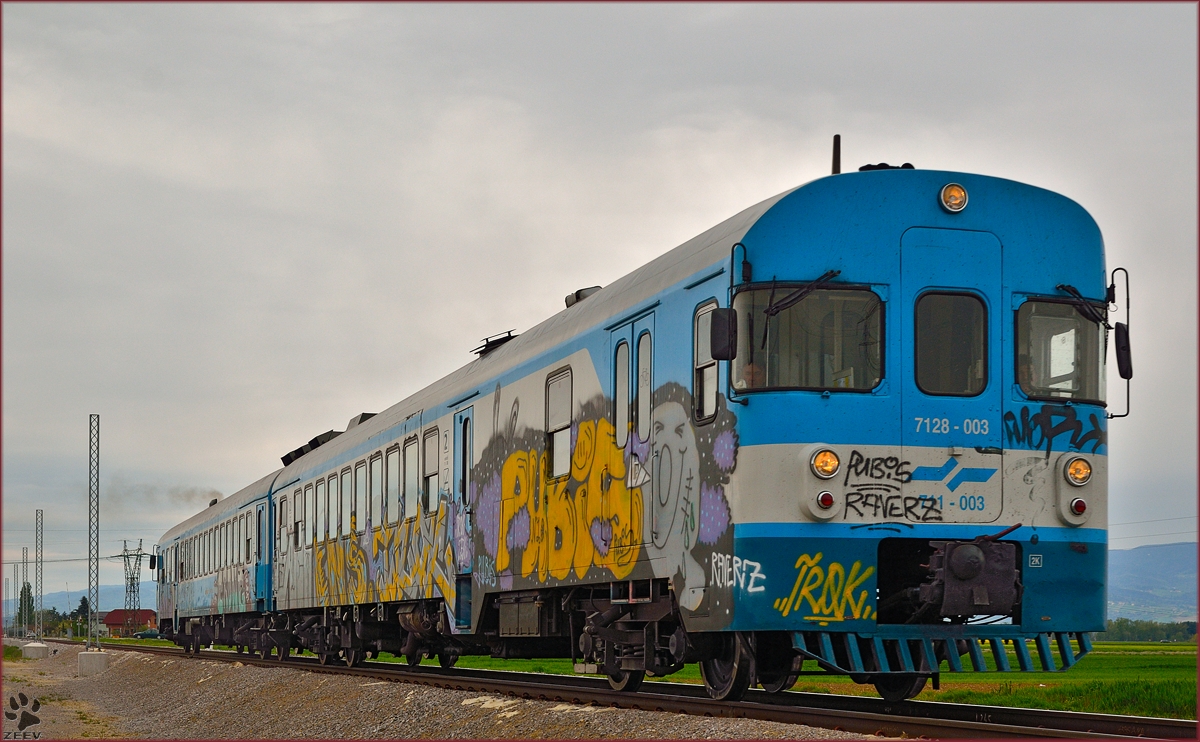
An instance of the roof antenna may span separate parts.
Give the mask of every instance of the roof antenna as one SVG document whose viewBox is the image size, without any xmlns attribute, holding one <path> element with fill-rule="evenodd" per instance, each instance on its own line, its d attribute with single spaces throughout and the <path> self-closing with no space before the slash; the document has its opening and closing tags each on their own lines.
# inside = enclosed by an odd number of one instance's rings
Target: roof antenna
<svg viewBox="0 0 1200 742">
<path fill-rule="evenodd" d="M 841 142 L 839 134 L 835 134 L 833 140 L 832 174 L 841 174 Z"/>
</svg>

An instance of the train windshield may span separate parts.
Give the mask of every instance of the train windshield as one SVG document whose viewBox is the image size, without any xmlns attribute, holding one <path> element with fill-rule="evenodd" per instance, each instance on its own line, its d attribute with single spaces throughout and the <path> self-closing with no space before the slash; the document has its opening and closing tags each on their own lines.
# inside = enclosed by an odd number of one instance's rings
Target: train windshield
<svg viewBox="0 0 1200 742">
<path fill-rule="evenodd" d="M 1085 317 L 1071 303 L 1044 301 L 1027 301 L 1018 309 L 1016 335 L 1016 377 L 1024 393 L 1031 398 L 1066 399 L 1103 403 L 1105 399 L 1105 328 L 1098 323 Z"/>
<path fill-rule="evenodd" d="M 784 389 L 868 391 L 878 385 L 882 376 L 882 314 L 880 298 L 871 291 L 863 289 L 816 289 L 794 304 L 773 314 L 766 310 L 778 306 L 775 301 L 795 290 L 796 286 L 743 290 L 733 298 L 738 324 L 738 350 L 732 368 L 733 387 L 739 390 Z"/>
</svg>

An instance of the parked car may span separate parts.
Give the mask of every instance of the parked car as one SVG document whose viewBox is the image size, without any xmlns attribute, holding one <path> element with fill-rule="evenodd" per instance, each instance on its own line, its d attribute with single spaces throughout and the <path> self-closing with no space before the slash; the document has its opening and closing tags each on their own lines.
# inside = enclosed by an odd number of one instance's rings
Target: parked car
<svg viewBox="0 0 1200 742">
<path fill-rule="evenodd" d="M 133 638 L 148 639 L 155 639 L 159 638 L 159 633 L 157 629 L 150 629 L 133 634 Z"/>
</svg>

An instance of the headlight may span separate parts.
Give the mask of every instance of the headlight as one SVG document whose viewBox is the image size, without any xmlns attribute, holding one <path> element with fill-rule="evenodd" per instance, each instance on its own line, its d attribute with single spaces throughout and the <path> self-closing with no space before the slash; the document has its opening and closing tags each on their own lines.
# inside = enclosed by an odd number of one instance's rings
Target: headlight
<svg viewBox="0 0 1200 742">
<path fill-rule="evenodd" d="M 822 449 L 814 454 L 810 463 L 813 473 L 818 477 L 824 479 L 829 479 L 836 475 L 840 466 L 840 461 L 837 455 L 833 451 L 826 449 Z"/>
<path fill-rule="evenodd" d="M 1092 473 L 1092 469 L 1088 461 L 1082 458 L 1075 458 L 1070 461 L 1065 470 L 1065 475 L 1068 482 L 1076 486 L 1081 486 L 1086 484 L 1090 479 Z"/>
<path fill-rule="evenodd" d="M 957 213 L 962 211 L 967 204 L 968 197 L 964 187 L 955 183 L 951 183 L 944 186 L 940 194 L 940 202 L 943 208 L 952 213 Z"/>
</svg>

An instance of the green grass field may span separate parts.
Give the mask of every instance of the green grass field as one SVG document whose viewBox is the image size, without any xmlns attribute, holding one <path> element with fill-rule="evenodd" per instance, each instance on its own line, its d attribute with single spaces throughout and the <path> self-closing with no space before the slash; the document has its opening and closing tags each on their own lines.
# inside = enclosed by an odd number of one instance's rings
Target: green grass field
<svg viewBox="0 0 1200 742">
<path fill-rule="evenodd" d="M 987 705 L 1056 709 L 1086 712 L 1196 719 L 1197 659 L 1196 644 L 1123 643 L 1095 643 L 1093 651 L 1067 672 L 1007 673 L 942 673 L 940 691 L 928 684 L 917 700 Z M 468 655 L 460 659 L 456 667 L 568 674 L 574 673 L 569 659 L 502 660 Z M 794 691 L 875 696 L 873 687 L 854 683 L 846 676 L 810 675 L 801 677 Z M 701 683 L 698 665 L 690 665 L 664 680 L 671 682 Z M 380 661 L 404 661 L 383 652 Z M 425 660 L 423 664 L 436 664 L 436 660 Z"/>
<path fill-rule="evenodd" d="M 928 684 L 917 700 L 987 705 L 1055 709 L 1098 713 L 1196 719 L 1197 697 L 1197 644 L 1191 643 L 1096 642 L 1092 651 L 1067 672 L 954 673 L 942 672 L 940 691 Z M 456 667 L 561 674 L 574 674 L 571 661 L 563 659 L 501 660 L 483 656 L 466 656 L 459 659 Z M 856 684 L 843 675 L 802 675 L 794 691 L 875 696 L 874 687 Z M 702 683 L 698 666 L 693 664 L 664 680 L 669 682 Z M 108 640 L 104 644 L 170 644 L 162 640 Z M 401 662 L 405 660 L 384 652 L 378 661 Z M 423 665 L 436 665 L 436 659 L 423 661 Z M 989 653 L 985 650 L 989 668 L 993 667 Z"/>
</svg>

